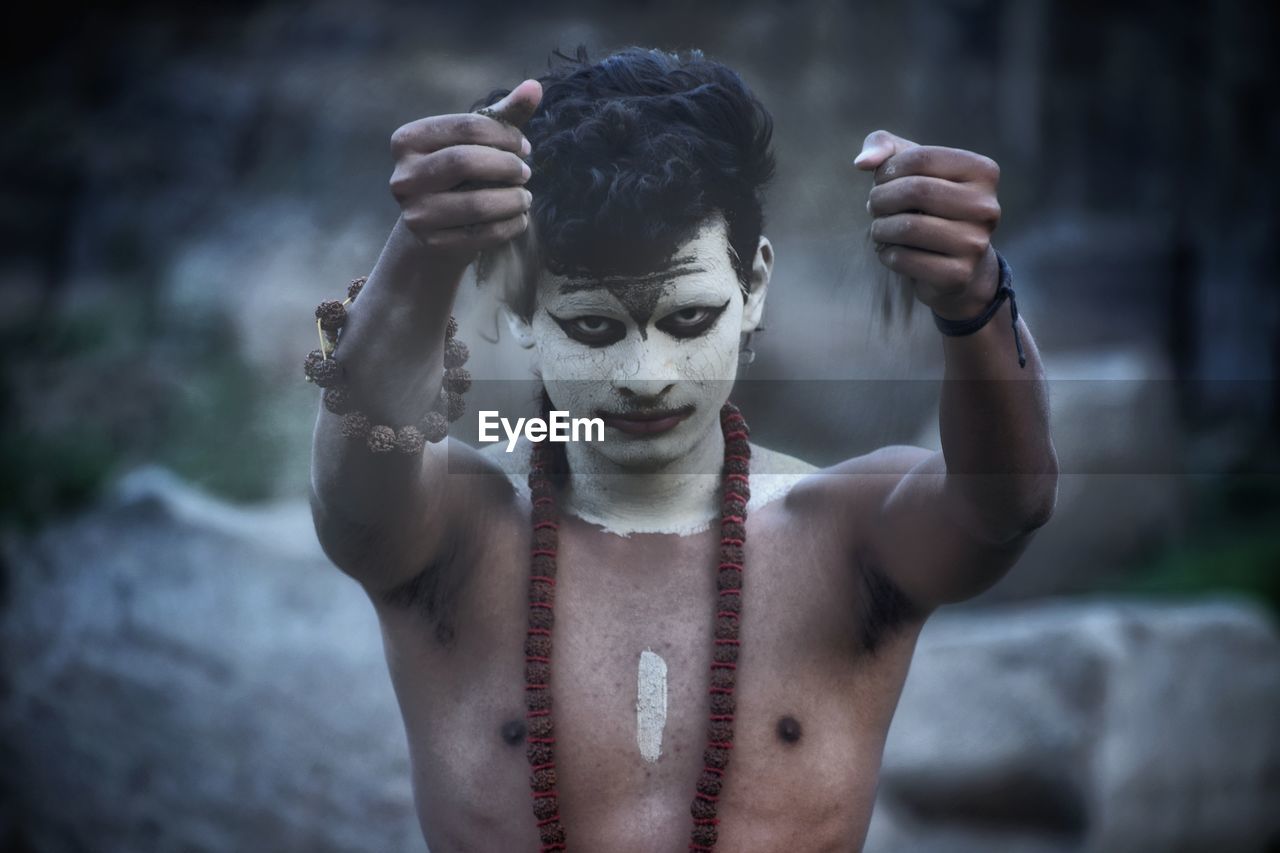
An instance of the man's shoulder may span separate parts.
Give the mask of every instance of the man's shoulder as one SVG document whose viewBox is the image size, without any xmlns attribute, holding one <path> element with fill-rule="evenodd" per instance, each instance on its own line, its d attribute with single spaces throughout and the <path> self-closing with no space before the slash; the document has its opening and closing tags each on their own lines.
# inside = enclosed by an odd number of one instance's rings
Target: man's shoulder
<svg viewBox="0 0 1280 853">
<path fill-rule="evenodd" d="M 880 501 L 897 486 L 903 475 L 932 455 L 934 451 L 912 445 L 887 445 L 824 467 L 809 466 L 808 473 L 796 483 L 790 494 L 793 504 L 798 505 L 814 502 L 825 505 L 838 504 L 852 509 Z"/>
<path fill-rule="evenodd" d="M 808 474 L 820 470 L 817 466 L 798 457 L 751 442 L 751 474 L 774 475 L 779 476 L 801 474 Z"/>
</svg>

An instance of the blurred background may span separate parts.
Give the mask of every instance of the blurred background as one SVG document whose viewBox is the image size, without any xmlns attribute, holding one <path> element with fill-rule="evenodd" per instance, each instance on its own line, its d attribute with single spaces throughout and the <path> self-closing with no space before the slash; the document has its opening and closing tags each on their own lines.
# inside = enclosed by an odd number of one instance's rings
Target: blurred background
<svg viewBox="0 0 1280 853">
<path fill-rule="evenodd" d="M 1280 331 L 1276 10 L 1266 2 L 1113 3 L 1018 0 L 750 3 L 466 4 L 246 2 L 75 9 L 6 29 L 0 162 L 0 640 L 0 849 L 20 851 L 425 850 L 413 813 L 406 749 L 372 611 L 358 587 L 330 566 L 316 544 L 305 496 L 318 390 L 302 380 L 301 357 L 316 345 L 312 309 L 370 269 L 396 217 L 387 140 L 398 125 L 430 114 L 465 111 L 479 96 L 544 72 L 553 48 L 696 47 L 736 68 L 774 114 L 779 172 L 765 210 L 777 260 L 765 325 L 739 393 L 756 441 L 824 465 L 893 442 L 935 447 L 942 346 L 925 310 L 908 312 L 868 248 L 867 176 L 851 166 L 866 133 L 881 127 L 916 141 L 979 150 L 1002 164 L 1000 248 L 1014 266 L 1018 303 L 1046 362 L 1062 478 L 1057 512 L 1010 575 L 978 600 L 942 611 L 927 627 L 890 735 L 868 850 L 1280 850 L 1280 797 L 1280 442 Z M 477 378 L 524 380 L 529 364 L 504 332 L 493 339 L 493 296 L 465 283 L 458 305 Z M 480 382 L 472 410 L 504 383 Z"/>
</svg>

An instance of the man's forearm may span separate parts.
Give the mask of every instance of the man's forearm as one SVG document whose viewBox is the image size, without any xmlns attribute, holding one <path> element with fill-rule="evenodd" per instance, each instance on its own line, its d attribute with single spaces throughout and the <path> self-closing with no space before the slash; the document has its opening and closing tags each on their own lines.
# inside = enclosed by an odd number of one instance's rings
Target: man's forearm
<svg viewBox="0 0 1280 853">
<path fill-rule="evenodd" d="M 348 317 L 335 354 L 344 368 L 347 385 L 357 405 L 372 421 L 400 427 L 420 420 L 441 391 L 444 334 L 461 270 L 434 263 L 401 219 L 393 230 L 358 299 L 348 305 Z M 385 518 L 389 510 L 404 507 L 421 476 L 418 462 L 398 453 L 373 454 L 360 442 L 341 435 L 341 418 L 320 405 L 314 432 L 311 468 L 312 497 L 324 514 L 359 524 Z"/>
<path fill-rule="evenodd" d="M 1025 368 L 1018 364 L 1007 301 L 983 328 L 968 336 L 944 336 L 945 369 L 940 408 L 940 429 L 947 474 L 947 489 L 958 497 L 970 522 L 990 541 L 1007 541 L 1046 522 L 1053 509 L 1057 490 L 1057 456 L 1050 436 L 1047 388 L 1037 348 L 1021 316 L 1017 322 L 1027 359 Z"/>
</svg>

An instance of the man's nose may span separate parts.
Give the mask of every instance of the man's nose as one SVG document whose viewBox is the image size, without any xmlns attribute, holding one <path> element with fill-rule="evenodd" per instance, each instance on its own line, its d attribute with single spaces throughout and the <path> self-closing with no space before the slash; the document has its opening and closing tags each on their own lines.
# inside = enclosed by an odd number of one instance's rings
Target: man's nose
<svg viewBox="0 0 1280 853">
<path fill-rule="evenodd" d="M 631 379 L 617 383 L 616 388 L 621 397 L 634 406 L 654 407 L 665 403 L 665 398 L 668 392 L 674 387 L 674 383 L 664 379 L 647 380 L 639 379 Z"/>
<path fill-rule="evenodd" d="M 659 403 L 661 398 L 676 384 L 673 366 L 659 348 L 652 346 L 652 342 L 638 342 L 631 354 L 629 368 L 616 377 L 614 385 L 619 394 L 633 404 L 639 404 L 642 400 L 654 406 Z"/>
</svg>

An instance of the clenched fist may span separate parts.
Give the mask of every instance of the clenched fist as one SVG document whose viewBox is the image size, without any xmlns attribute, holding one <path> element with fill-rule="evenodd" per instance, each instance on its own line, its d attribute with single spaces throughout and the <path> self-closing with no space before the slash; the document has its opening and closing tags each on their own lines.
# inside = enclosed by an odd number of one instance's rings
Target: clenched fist
<svg viewBox="0 0 1280 853">
<path fill-rule="evenodd" d="M 481 112 L 427 117 L 401 126 L 392 134 L 391 149 L 396 165 L 389 185 L 401 208 L 405 226 L 438 258 L 466 267 L 481 250 L 493 248 L 520 234 L 527 227 L 532 195 L 523 185 L 532 175 L 523 158 L 530 154 L 529 142 L 518 129 L 531 117 L 543 95 L 537 80 L 526 80 L 499 102 Z"/>
<path fill-rule="evenodd" d="M 996 194 L 1000 169 L 989 157 L 959 149 L 919 145 L 879 129 L 868 135 L 854 165 L 874 173 L 874 183 L 866 208 L 873 217 L 871 236 L 882 264 L 912 280 L 916 297 L 945 319 L 964 320 L 979 314 L 994 297 L 998 284 L 998 263 L 990 239 L 1001 217 Z"/>
</svg>

